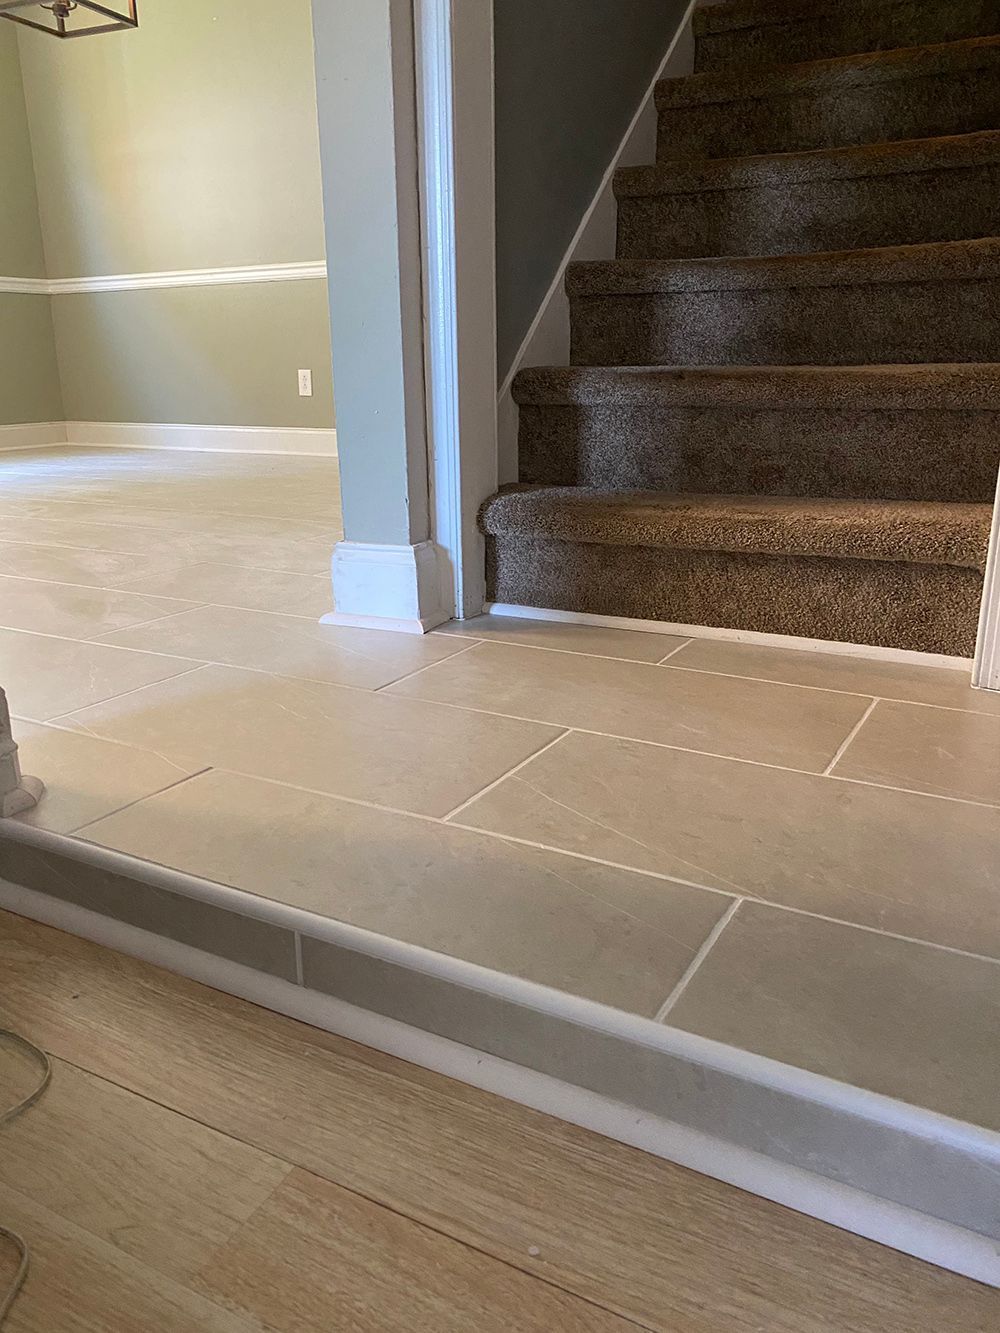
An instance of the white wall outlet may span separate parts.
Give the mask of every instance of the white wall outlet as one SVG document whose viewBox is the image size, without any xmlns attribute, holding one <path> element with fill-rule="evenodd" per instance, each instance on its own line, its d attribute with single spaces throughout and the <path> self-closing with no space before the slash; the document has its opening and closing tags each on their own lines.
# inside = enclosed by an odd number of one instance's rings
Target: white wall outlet
<svg viewBox="0 0 1000 1333">
<path fill-rule="evenodd" d="M 312 380 L 312 373 L 311 369 L 298 369 L 298 388 L 299 396 L 306 397 L 311 397 L 313 393 Z"/>
</svg>

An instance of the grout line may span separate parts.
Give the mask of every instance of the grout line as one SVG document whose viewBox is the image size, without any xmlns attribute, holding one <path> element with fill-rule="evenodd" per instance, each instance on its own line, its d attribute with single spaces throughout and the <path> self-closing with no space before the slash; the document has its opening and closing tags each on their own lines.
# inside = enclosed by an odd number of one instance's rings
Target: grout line
<svg viewBox="0 0 1000 1333">
<path fill-rule="evenodd" d="M 573 648 L 522 642 L 517 639 L 498 636 L 494 634 L 487 636 L 474 636 L 471 631 L 467 633 L 453 630 L 444 631 L 443 627 L 430 633 L 450 638 L 470 638 L 477 637 L 477 641 L 483 644 L 515 648 L 546 653 L 555 653 L 563 656 L 604 661 L 613 661 L 638 666 L 657 666 L 661 662 L 643 658 L 624 657 L 616 654 L 591 652 Z M 681 647 L 686 647 L 690 640 L 686 640 L 672 651 L 679 651 Z M 626 633 L 636 633 L 633 631 L 619 631 Z M 449 623 L 463 623 L 455 621 Z"/>
<path fill-rule="evenodd" d="M 300 986 L 305 986 L 304 975 L 303 953 L 302 942 L 302 936 L 300 931 L 296 930 L 293 933 L 296 982 Z"/>
<path fill-rule="evenodd" d="M 163 787 L 151 792 L 147 792 L 133 800 L 93 818 L 73 830 L 67 836 L 76 837 L 84 830 L 111 817 L 142 803 L 148 799 L 160 796 L 184 784 L 192 779 L 213 771 L 208 767 L 186 774 Z"/>
<path fill-rule="evenodd" d="M 200 611 L 212 604 L 201 600 L 200 603 L 188 603 L 187 607 L 181 607 L 180 611 L 166 611 L 160 616 L 153 616 L 151 620 L 140 620 L 136 625 L 124 625 L 123 629 L 144 629 L 149 625 L 159 625 L 161 620 L 172 620 L 176 616 L 187 616 L 188 611 Z M 119 648 L 120 644 L 106 644 L 102 641 L 110 635 L 120 635 L 122 629 L 102 629 L 97 635 L 92 635 L 87 639 L 74 639 L 72 643 L 83 644 L 97 644 L 101 648 Z M 73 639 L 68 635 L 44 635 L 45 639 Z M 156 657 L 176 657 L 178 653 L 156 653 Z M 35 629 L 21 629 L 22 635 L 35 635 Z M 140 648 L 127 648 L 124 652 L 135 653 L 145 651 Z M 98 589 L 102 592 L 112 592 L 116 589 Z M 187 661 L 201 660 L 188 657 Z"/>
<path fill-rule="evenodd" d="M 713 928 L 702 944 L 684 973 L 654 1017 L 654 1021 L 662 1023 L 681 997 L 705 959 L 737 912 L 744 899 L 737 896 Z"/>
<path fill-rule="evenodd" d="M 567 728 L 525 759 L 461 803 L 454 809 L 442 818 L 439 822 L 448 823 L 457 815 L 505 781 L 515 775 L 528 765 L 559 743 L 572 731 Z"/>
<path fill-rule="evenodd" d="M 672 649 L 662 658 L 655 665 L 662 665 L 679 653 L 695 641 L 691 639 L 686 639 Z"/>
<path fill-rule="evenodd" d="M 642 875 L 649 879 L 733 899 L 731 891 L 640 866 L 614 861 L 556 845 L 529 839 L 510 833 L 473 825 L 450 822 L 453 816 L 440 817 L 383 805 L 361 799 L 223 767 L 212 766 L 178 780 L 174 787 L 210 773 L 234 776 L 408 819 L 454 828 L 498 841 L 527 847 L 633 874 Z M 904 934 L 843 917 L 838 917 L 767 898 L 755 893 L 745 892 L 737 896 L 737 902 L 748 902 L 907 943 L 935 949 L 1000 967 L 1000 958 L 925 938 Z M 98 738 L 131 749 L 139 748 L 117 740 Z M 155 799 L 157 792 L 141 798 L 133 804 Z M 77 833 L 56 835 L 70 841 L 77 837 Z M 543 748 L 551 748 L 565 737 L 558 737 Z M 517 767 L 522 767 L 543 752 L 541 750 Z M 234 885 L 239 892 L 250 893 Z"/>
<path fill-rule="evenodd" d="M 196 665 L 160 681 L 149 682 L 98 701 L 75 708 L 46 719 L 42 725 L 52 725 L 93 708 L 98 708 L 144 691 L 168 684 L 205 669 L 208 664 L 197 661 Z M 88 729 L 82 730 L 78 727 L 64 727 L 56 729 L 73 732 L 78 735 L 89 735 L 96 739 L 106 739 Z M 142 746 L 128 745 L 129 748 L 152 754 L 157 753 Z"/>
<path fill-rule="evenodd" d="M 398 685 L 438 666 L 451 661 L 478 646 L 480 641 L 475 640 L 446 657 L 437 659 L 399 677 L 385 683 L 368 692 L 376 694 L 386 690 L 391 686 Z M 399 697 L 408 697 L 404 694 Z"/>
<path fill-rule="evenodd" d="M 831 776 L 836 765 L 842 759 L 848 748 L 857 736 L 881 700 L 877 697 L 872 699 L 865 711 L 838 748 L 829 764 L 823 772 L 822 776 L 827 777 Z"/>
</svg>

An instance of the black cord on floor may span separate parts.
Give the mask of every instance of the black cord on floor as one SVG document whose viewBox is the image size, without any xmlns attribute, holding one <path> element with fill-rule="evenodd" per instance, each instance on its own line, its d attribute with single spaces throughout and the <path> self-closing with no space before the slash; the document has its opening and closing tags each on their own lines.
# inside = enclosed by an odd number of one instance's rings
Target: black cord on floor
<svg viewBox="0 0 1000 1333">
<path fill-rule="evenodd" d="M 51 1063 L 46 1053 L 25 1038 L 10 1030 L 0 1028 L 0 1044 L 5 1044 L 26 1053 L 39 1068 L 41 1077 L 35 1089 L 12 1107 L 0 1112 L 0 1127 L 8 1124 L 37 1102 L 49 1086 L 52 1073 Z M 0 1300 L 0 1326 L 4 1322 L 24 1284 L 29 1269 L 29 1252 L 27 1244 L 20 1235 L 0 1225 L 0 1237 L 5 1237 L 15 1246 L 19 1255 L 19 1265 L 8 1291 Z"/>
</svg>

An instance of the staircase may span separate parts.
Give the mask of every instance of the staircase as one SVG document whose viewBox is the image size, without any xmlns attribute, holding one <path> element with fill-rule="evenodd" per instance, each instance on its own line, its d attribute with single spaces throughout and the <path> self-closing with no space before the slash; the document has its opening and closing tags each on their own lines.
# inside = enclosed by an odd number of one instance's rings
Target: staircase
<svg viewBox="0 0 1000 1333">
<path fill-rule="evenodd" d="M 520 482 L 489 499 L 482 508 L 491 602 L 834 640 L 969 657 L 974 652 L 1000 438 L 1000 0 L 735 0 L 695 12 L 696 74 L 658 85 L 658 162 L 617 173 L 617 260 L 572 265 L 567 276 L 572 326 L 571 367 L 524 370 L 513 385 L 520 412 Z"/>
</svg>

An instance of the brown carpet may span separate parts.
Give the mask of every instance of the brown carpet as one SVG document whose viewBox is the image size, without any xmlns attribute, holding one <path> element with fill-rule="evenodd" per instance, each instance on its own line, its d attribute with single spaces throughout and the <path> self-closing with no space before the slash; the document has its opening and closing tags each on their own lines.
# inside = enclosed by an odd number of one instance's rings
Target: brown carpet
<svg viewBox="0 0 1000 1333">
<path fill-rule="evenodd" d="M 520 411 L 520 487 L 508 488 L 483 506 L 490 597 L 497 601 L 972 655 L 1000 444 L 1000 228 L 1000 0 L 959 0 L 937 7 L 905 0 L 739 0 L 696 12 L 697 75 L 660 84 L 658 164 L 618 173 L 618 259 L 572 266 L 567 279 L 572 325 L 572 366 L 525 371 L 514 384 Z"/>
</svg>

